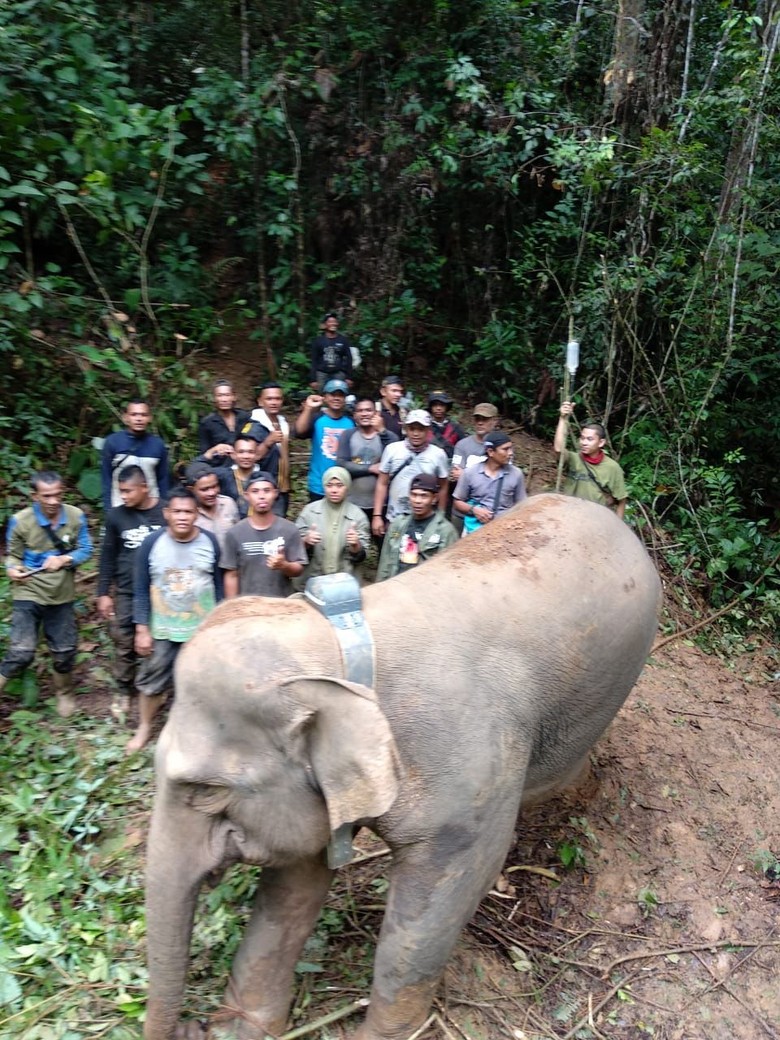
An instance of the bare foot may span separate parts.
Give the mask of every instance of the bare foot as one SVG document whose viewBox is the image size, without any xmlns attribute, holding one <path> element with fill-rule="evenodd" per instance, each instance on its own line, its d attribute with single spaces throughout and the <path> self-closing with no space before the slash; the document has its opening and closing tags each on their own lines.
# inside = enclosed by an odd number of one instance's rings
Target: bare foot
<svg viewBox="0 0 780 1040">
<path fill-rule="evenodd" d="M 148 742 L 151 736 L 151 725 L 141 723 L 133 736 L 128 742 L 125 749 L 126 754 L 130 755 L 137 751 L 142 749 Z"/>
</svg>

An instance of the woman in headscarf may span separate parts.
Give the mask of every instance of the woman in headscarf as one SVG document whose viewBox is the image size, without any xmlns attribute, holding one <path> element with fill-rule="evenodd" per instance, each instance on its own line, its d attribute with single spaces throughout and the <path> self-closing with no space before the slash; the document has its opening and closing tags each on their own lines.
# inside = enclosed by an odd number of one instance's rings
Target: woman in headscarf
<svg viewBox="0 0 780 1040">
<path fill-rule="evenodd" d="M 307 504 L 295 522 L 300 532 L 309 557 L 309 562 L 300 580 L 301 587 L 310 577 L 341 572 L 354 573 L 356 567 L 365 560 L 370 541 L 370 532 L 365 512 L 346 499 L 352 480 L 350 474 L 342 467 L 334 466 L 327 469 L 323 475 L 324 498 Z"/>
</svg>

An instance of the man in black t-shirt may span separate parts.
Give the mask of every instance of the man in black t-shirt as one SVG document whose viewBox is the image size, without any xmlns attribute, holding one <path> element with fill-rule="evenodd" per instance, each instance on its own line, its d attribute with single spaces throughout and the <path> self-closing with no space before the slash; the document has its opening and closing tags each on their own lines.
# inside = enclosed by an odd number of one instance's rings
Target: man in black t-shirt
<svg viewBox="0 0 780 1040">
<path fill-rule="evenodd" d="M 138 465 L 130 465 L 121 469 L 118 475 L 118 488 L 123 504 L 110 509 L 106 517 L 105 532 L 101 549 L 97 596 L 97 609 L 101 618 L 107 622 L 116 649 L 115 678 L 120 691 L 111 706 L 114 714 L 126 713 L 130 704 L 130 696 L 135 687 L 135 672 L 138 659 L 134 649 L 135 627 L 133 621 L 133 584 L 135 553 L 147 536 L 165 524 L 160 501 L 151 496 L 144 470 Z"/>
<path fill-rule="evenodd" d="M 310 346 L 311 364 L 309 376 L 311 389 L 322 391 L 326 382 L 335 379 L 343 380 L 351 386 L 353 375 L 353 359 L 351 345 L 349 339 L 338 331 L 339 320 L 337 314 L 329 313 L 323 317 L 322 333 L 313 340 Z"/>
<path fill-rule="evenodd" d="M 250 515 L 229 529 L 226 534 L 221 563 L 224 573 L 225 598 L 232 598 L 238 595 L 259 595 L 284 599 L 293 593 L 292 579 L 301 575 L 309 559 L 296 524 L 273 514 L 273 506 L 278 492 L 274 478 L 269 474 L 262 472 L 258 476 L 250 478 L 245 491 L 252 509 Z"/>
</svg>

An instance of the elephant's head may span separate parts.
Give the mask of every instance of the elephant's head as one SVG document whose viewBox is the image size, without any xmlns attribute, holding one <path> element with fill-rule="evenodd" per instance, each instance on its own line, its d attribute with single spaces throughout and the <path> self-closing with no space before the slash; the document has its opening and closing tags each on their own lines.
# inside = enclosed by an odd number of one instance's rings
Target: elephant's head
<svg viewBox="0 0 780 1040">
<path fill-rule="evenodd" d="M 180 677 L 174 716 L 161 737 L 157 755 L 158 776 L 170 799 L 211 820 L 210 850 L 225 862 L 236 860 L 273 867 L 318 852 L 342 824 L 376 818 L 388 810 L 397 796 L 399 771 L 397 751 L 389 726 L 370 689 L 334 677 L 297 675 L 247 693 L 239 717 L 225 711 L 223 697 L 203 697 L 202 677 L 196 678 L 196 697 Z"/>
<path fill-rule="evenodd" d="M 196 897 L 203 880 L 237 860 L 275 868 L 319 855 L 342 824 L 377 818 L 387 812 L 398 794 L 399 764 L 394 738 L 372 690 L 326 674 L 300 674 L 300 666 L 310 669 L 318 648 L 325 667 L 337 672 L 338 658 L 321 651 L 331 643 L 316 641 L 316 622 L 307 634 L 305 651 L 297 655 L 289 640 L 275 640 L 272 621 L 264 639 L 258 616 L 220 625 L 220 611 L 230 617 L 230 605 L 225 605 L 182 651 L 177 667 L 175 704 L 157 747 L 156 762 L 158 785 L 151 825 L 147 866 L 147 916 L 150 989 L 148 1036 L 168 1036 L 174 1028 L 184 987 Z M 252 645 L 242 645 L 244 634 Z M 244 623 L 252 630 L 241 634 Z"/>
</svg>

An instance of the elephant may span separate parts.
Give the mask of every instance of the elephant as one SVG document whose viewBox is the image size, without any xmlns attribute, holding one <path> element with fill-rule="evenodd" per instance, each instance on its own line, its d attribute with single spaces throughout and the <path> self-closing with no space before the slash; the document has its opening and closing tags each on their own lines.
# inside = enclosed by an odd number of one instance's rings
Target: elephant
<svg viewBox="0 0 780 1040">
<path fill-rule="evenodd" d="M 328 619 L 304 598 L 237 597 L 218 606 L 181 651 L 176 667 L 175 699 L 156 749 L 156 786 L 147 851 L 146 903 L 149 979 L 145 1040 L 166 1040 L 192 1032 L 180 1019 L 197 895 L 202 883 L 238 861 L 262 866 L 252 914 L 236 954 L 220 1014 L 232 1038 L 255 1040 L 283 1032 L 290 1009 L 296 963 L 316 921 L 335 869 L 326 853 L 364 826 L 386 842 L 392 853 L 386 909 L 378 938 L 368 1010 L 352 1035 L 357 1040 L 403 1040 L 425 1022 L 439 981 L 459 934 L 499 874 L 512 840 L 521 803 L 537 801 L 571 782 L 588 762 L 590 749 L 615 716 L 643 668 L 654 638 L 660 601 L 660 580 L 640 541 L 626 524 L 603 506 L 554 494 L 531 497 L 431 560 L 363 592 L 362 617 L 373 639 L 370 680 L 349 678 L 337 631 Z"/>
</svg>

